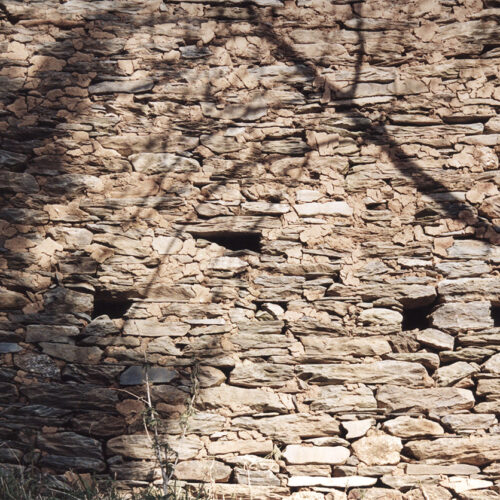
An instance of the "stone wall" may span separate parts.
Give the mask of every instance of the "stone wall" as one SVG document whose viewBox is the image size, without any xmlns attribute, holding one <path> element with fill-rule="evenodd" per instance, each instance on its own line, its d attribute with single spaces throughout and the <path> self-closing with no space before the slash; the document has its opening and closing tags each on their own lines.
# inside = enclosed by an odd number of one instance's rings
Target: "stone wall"
<svg viewBox="0 0 500 500">
<path fill-rule="evenodd" d="M 217 498 L 290 499 L 499 499 L 500 428 L 497 421 L 500 393 L 499 165 L 500 41 L 497 0 L 290 0 L 97 1 L 3 0 L 0 5 L 0 435 L 2 468 L 17 468 L 32 464 L 48 472 L 78 471 L 114 475 L 124 486 L 143 485 L 160 476 L 143 422 L 148 377 L 162 437 L 179 456 L 174 475 L 181 481 L 206 483 Z"/>
</svg>

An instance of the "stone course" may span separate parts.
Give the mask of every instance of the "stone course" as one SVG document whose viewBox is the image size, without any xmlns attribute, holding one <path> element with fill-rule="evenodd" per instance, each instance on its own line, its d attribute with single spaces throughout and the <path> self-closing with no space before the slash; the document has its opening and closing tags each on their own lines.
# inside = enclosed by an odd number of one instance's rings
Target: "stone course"
<svg viewBox="0 0 500 500">
<path fill-rule="evenodd" d="M 51 473 L 77 472 L 113 475 L 124 489 L 161 481 L 151 438 L 142 425 L 149 394 L 159 418 L 159 434 L 178 458 L 174 475 L 181 485 L 206 484 L 214 498 L 314 500 L 399 499 L 410 500 L 491 499 L 500 497 L 500 170 L 499 3 L 495 0 L 211 0 L 1 1 L 0 12 L 0 471 L 34 466 Z"/>
</svg>

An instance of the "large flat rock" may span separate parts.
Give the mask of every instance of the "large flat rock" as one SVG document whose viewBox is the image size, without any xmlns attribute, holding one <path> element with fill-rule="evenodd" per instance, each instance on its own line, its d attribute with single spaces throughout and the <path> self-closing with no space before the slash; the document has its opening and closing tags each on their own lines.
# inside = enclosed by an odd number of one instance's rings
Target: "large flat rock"
<svg viewBox="0 0 500 500">
<path fill-rule="evenodd" d="M 376 396 L 380 408 L 384 408 L 389 412 L 403 412 L 422 413 L 431 412 L 442 415 L 449 412 L 469 409 L 473 407 L 475 403 L 474 395 L 470 390 L 450 387 L 418 389 L 393 385 L 385 385 L 378 390 Z"/>
<path fill-rule="evenodd" d="M 423 366 L 417 363 L 412 363 L 400 361 L 377 361 L 372 363 L 354 364 L 338 364 L 298 365 L 298 372 L 299 377 L 306 380 L 311 383 L 328 384 L 356 383 L 373 384 L 394 384 L 407 386 L 422 387 L 428 385 L 429 381 L 427 372 Z"/>
<path fill-rule="evenodd" d="M 436 464 L 459 463 L 481 466 L 500 460 L 500 436 L 496 435 L 478 437 L 440 438 L 432 441 L 412 441 L 406 444 L 408 451 L 419 460 L 425 460 Z"/>
</svg>

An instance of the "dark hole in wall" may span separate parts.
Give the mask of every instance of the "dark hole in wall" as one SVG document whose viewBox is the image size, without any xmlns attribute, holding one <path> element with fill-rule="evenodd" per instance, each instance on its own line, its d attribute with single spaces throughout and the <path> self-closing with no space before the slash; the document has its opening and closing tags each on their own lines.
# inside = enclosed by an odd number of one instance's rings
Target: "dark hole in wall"
<svg viewBox="0 0 500 500">
<path fill-rule="evenodd" d="M 494 322 L 494 326 L 499 328 L 500 324 L 500 306 L 493 306 L 491 310 L 491 315 Z"/>
<path fill-rule="evenodd" d="M 133 300 L 112 293 L 108 291 L 98 291 L 94 297 L 94 307 L 92 317 L 93 318 L 103 315 L 107 315 L 112 319 L 123 318 L 133 303 Z"/>
<path fill-rule="evenodd" d="M 407 331 L 411 330 L 418 329 L 422 330 L 430 327 L 430 321 L 428 317 L 434 308 L 434 304 L 430 304 L 419 308 L 409 309 L 404 309 L 402 313 L 403 317 L 402 328 L 403 331 Z"/>
<path fill-rule="evenodd" d="M 203 239 L 217 244 L 233 251 L 244 250 L 248 250 L 261 253 L 261 233 L 239 232 L 230 233 L 226 232 L 224 233 L 220 233 L 209 236 L 203 236 Z"/>
</svg>

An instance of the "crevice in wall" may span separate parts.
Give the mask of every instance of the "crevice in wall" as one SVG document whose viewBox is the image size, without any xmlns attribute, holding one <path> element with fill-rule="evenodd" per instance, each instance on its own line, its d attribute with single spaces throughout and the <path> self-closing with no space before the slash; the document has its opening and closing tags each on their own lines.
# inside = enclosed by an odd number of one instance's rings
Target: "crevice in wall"
<svg viewBox="0 0 500 500">
<path fill-rule="evenodd" d="M 259 253 L 262 251 L 261 244 L 261 233 L 239 232 L 225 232 L 223 233 L 219 233 L 209 236 L 203 236 L 203 239 L 217 244 L 233 251 L 248 250 Z"/>
<path fill-rule="evenodd" d="M 133 303 L 133 300 L 127 298 L 119 295 L 114 294 L 111 291 L 103 290 L 97 292 L 94 297 L 94 307 L 92 317 L 93 319 L 102 315 L 107 315 L 112 319 L 123 318 Z"/>
<path fill-rule="evenodd" d="M 402 328 L 403 331 L 408 331 L 416 329 L 422 330 L 430 327 L 430 321 L 428 317 L 434 308 L 435 303 L 425 306 L 412 309 L 404 309 L 402 312 L 403 317 Z"/>
<path fill-rule="evenodd" d="M 500 327 L 500 306 L 493 306 L 491 309 L 491 315 L 494 322 L 494 326 L 496 327 Z"/>
</svg>

